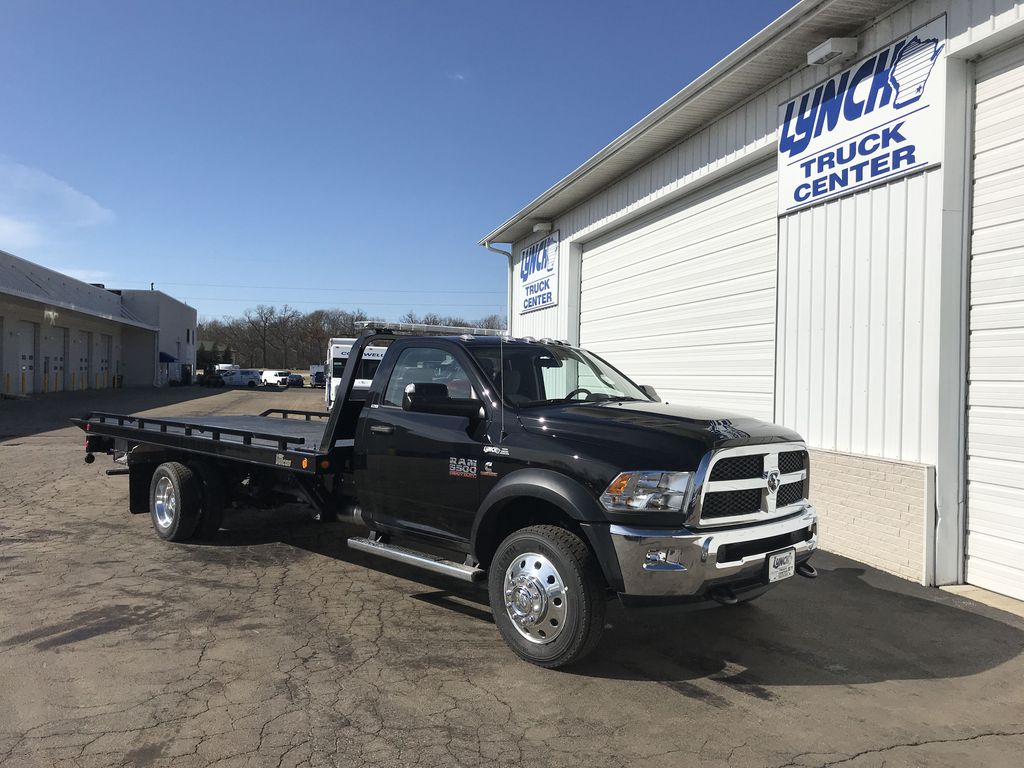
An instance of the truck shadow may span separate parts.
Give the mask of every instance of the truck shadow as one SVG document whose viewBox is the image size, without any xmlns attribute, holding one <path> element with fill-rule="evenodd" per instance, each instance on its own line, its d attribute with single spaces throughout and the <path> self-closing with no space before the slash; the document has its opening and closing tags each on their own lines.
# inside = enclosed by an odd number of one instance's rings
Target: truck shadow
<svg viewBox="0 0 1024 768">
<path fill-rule="evenodd" d="M 629 609 L 614 600 L 609 606 L 604 637 L 593 655 L 565 672 L 586 677 L 656 682 L 716 707 L 728 704 L 696 683 L 709 679 L 756 698 L 773 699 L 772 686 L 807 685 L 850 685 L 883 681 L 940 679 L 970 676 L 998 666 L 1018 656 L 1024 648 L 1024 620 L 936 589 L 923 587 L 835 555 L 819 551 L 814 561 L 820 575 L 815 581 L 793 578 L 749 604 L 725 607 L 710 602 L 699 606 Z M 435 608 L 494 625 L 484 585 L 471 585 L 349 549 L 346 538 L 363 530 L 340 523 L 302 522 L 302 512 L 282 526 L 279 511 L 261 521 L 250 519 L 220 533 L 217 546 L 240 546 L 278 542 L 425 586 L 424 592 L 412 588 L 409 596 Z M 493 633 L 497 649 L 501 641 L 492 625 L 481 630 Z"/>
<path fill-rule="evenodd" d="M 1024 648 L 1024 620 L 935 589 L 925 588 L 826 552 L 814 556 L 820 577 L 812 582 L 796 579 L 781 585 L 750 604 L 688 612 L 664 608 L 629 611 L 617 603 L 609 609 L 607 631 L 598 652 L 573 671 L 577 674 L 604 678 L 654 681 L 700 699 L 707 692 L 693 689 L 693 682 L 709 678 L 748 695 L 768 699 L 775 698 L 768 687 L 795 685 L 845 685 L 900 680 L 943 679 L 973 675 L 998 666 L 1018 656 Z"/>
</svg>

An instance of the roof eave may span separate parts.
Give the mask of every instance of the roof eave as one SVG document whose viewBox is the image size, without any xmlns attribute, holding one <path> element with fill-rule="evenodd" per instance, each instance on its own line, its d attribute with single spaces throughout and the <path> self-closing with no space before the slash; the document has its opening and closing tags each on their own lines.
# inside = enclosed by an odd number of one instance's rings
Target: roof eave
<svg viewBox="0 0 1024 768">
<path fill-rule="evenodd" d="M 515 242 L 508 235 L 508 231 L 526 219 L 541 206 L 547 203 L 641 136 L 702 92 L 729 74 L 733 68 L 775 39 L 782 36 L 795 25 L 814 15 L 822 6 L 828 5 L 834 0 L 800 0 L 795 5 L 746 41 L 634 125 L 565 177 L 543 193 L 489 234 L 480 240 L 478 244 L 485 247 L 489 244 Z"/>
</svg>

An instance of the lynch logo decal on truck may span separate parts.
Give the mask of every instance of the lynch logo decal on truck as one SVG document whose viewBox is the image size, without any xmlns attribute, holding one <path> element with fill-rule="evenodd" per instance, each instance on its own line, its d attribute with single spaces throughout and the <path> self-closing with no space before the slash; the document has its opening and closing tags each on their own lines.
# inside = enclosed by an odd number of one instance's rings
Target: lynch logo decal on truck
<svg viewBox="0 0 1024 768">
<path fill-rule="evenodd" d="M 518 277 L 519 275 L 519 312 L 523 314 L 556 305 L 558 293 L 558 254 L 559 232 L 555 231 L 540 241 L 520 251 Z"/>
<path fill-rule="evenodd" d="M 779 107 L 778 167 L 779 171 L 779 213 L 782 214 L 941 162 L 945 79 L 944 45 L 946 25 L 944 15 Z"/>
</svg>

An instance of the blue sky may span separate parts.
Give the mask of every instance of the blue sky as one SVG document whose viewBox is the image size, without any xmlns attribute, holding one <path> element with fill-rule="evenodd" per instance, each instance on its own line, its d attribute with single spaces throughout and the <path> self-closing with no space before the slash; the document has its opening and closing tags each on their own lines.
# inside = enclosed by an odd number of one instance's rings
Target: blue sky
<svg viewBox="0 0 1024 768">
<path fill-rule="evenodd" d="M 505 264 L 475 244 L 478 239 L 784 11 L 791 3 L 772 0 L 603 2 L 496 2 L 443 0 L 354 2 L 163 2 L 3 0 L 0 41 L 0 248 L 79 277 L 121 287 L 157 286 L 197 307 L 201 316 L 234 315 L 259 302 L 301 308 L 359 308 L 393 320 L 409 309 L 478 318 L 505 309 Z"/>
</svg>

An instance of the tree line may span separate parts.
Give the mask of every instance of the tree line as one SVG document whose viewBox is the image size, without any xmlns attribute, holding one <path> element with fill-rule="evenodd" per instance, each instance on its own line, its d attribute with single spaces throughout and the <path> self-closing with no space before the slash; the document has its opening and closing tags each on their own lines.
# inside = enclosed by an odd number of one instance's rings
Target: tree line
<svg viewBox="0 0 1024 768">
<path fill-rule="evenodd" d="M 262 304 L 244 312 L 241 316 L 202 320 L 197 329 L 197 368 L 201 370 L 219 363 L 235 363 L 243 367 L 258 368 L 304 369 L 325 359 L 329 338 L 354 337 L 359 333 L 356 322 L 376 320 L 386 324 L 381 318 L 372 317 L 362 310 L 319 309 L 304 313 L 287 305 L 279 308 Z M 505 318 L 495 314 L 471 322 L 460 316 L 444 316 L 437 313 L 427 313 L 421 316 L 409 311 L 397 322 L 499 329 L 505 328 Z"/>
</svg>

